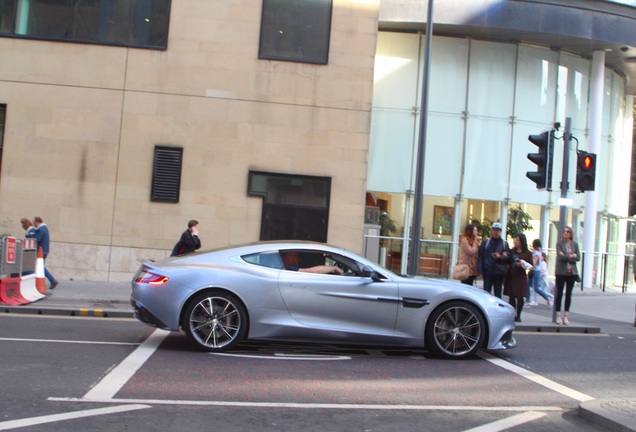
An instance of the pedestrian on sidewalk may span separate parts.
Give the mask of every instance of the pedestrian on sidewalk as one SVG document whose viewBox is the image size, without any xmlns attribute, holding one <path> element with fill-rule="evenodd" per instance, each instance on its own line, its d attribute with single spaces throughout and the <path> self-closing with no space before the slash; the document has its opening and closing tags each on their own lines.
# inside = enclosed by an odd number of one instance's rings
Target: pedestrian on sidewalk
<svg viewBox="0 0 636 432">
<path fill-rule="evenodd" d="M 510 274 L 504 286 L 504 293 L 509 296 L 509 304 L 515 308 L 516 312 L 515 322 L 521 322 L 521 313 L 523 309 L 524 299 L 527 295 L 528 291 L 528 278 L 527 271 L 532 268 L 532 254 L 528 248 L 526 236 L 523 234 L 517 234 L 514 239 L 514 246 L 511 251 L 512 263 L 510 270 Z"/>
<path fill-rule="evenodd" d="M 477 261 L 481 238 L 478 234 L 478 228 L 472 224 L 468 224 L 465 228 L 464 233 L 460 239 L 459 243 L 458 260 L 457 259 L 458 264 L 463 264 L 467 265 L 470 271 L 469 277 L 461 281 L 461 283 L 473 286 L 478 273 L 477 270 Z"/>
<path fill-rule="evenodd" d="M 537 299 L 537 289 L 541 280 L 541 272 L 540 265 L 542 261 L 542 245 L 540 239 L 535 239 L 532 243 L 532 260 L 533 268 L 528 273 L 529 279 L 527 300 L 529 306 L 538 306 Z"/>
<path fill-rule="evenodd" d="M 494 288 L 494 295 L 502 299 L 502 288 L 503 282 L 506 277 L 507 271 L 503 274 L 497 270 L 507 268 L 510 262 L 509 249 L 508 243 L 501 237 L 502 229 L 502 225 L 498 222 L 494 222 L 491 228 L 491 237 L 481 244 L 478 254 L 478 272 L 483 278 L 483 289 L 491 294 Z"/>
<path fill-rule="evenodd" d="M 542 251 L 542 257 L 541 262 L 539 266 L 539 273 L 534 275 L 538 278 L 538 282 L 535 286 L 535 292 L 545 299 L 548 307 L 552 307 L 553 303 L 553 296 L 547 292 L 548 286 L 548 274 L 547 255 Z"/>
<path fill-rule="evenodd" d="M 45 263 L 46 259 L 49 253 L 50 241 L 50 234 L 47 225 L 43 221 L 43 220 L 39 215 L 34 218 L 33 224 L 36 229 L 34 238 L 36 239 L 38 248 L 42 246 L 43 257 Z M 54 289 L 59 283 L 44 265 L 45 277 L 49 280 L 50 284 L 50 289 Z"/>
<path fill-rule="evenodd" d="M 557 253 L 556 258 L 557 260 L 555 270 L 555 299 L 556 321 L 556 325 L 569 325 L 569 313 L 571 305 L 571 300 L 574 284 L 579 278 L 577 267 L 576 263 L 580 260 L 580 252 L 578 243 L 573 240 L 573 229 L 568 226 L 563 229 L 562 240 L 556 244 L 556 249 Z M 561 309 L 564 291 L 565 286 L 565 294 L 563 319 L 561 316 Z"/>
<path fill-rule="evenodd" d="M 181 236 L 179 241 L 175 245 L 171 254 L 171 256 L 178 256 L 186 254 L 191 253 L 200 248 L 201 248 L 201 244 L 200 240 L 198 236 L 198 226 L 199 222 L 196 220 L 190 220 L 188 223 L 188 228 Z"/>
<path fill-rule="evenodd" d="M 36 229 L 33 225 L 33 224 L 28 218 L 24 217 L 20 220 L 22 228 L 25 230 L 25 238 L 35 238 Z"/>
<path fill-rule="evenodd" d="M 32 221 L 25 217 L 23 217 L 20 221 L 22 227 L 25 231 L 25 238 L 35 238 L 36 230 L 36 229 L 33 225 Z M 27 270 L 22 272 L 22 275 L 29 275 L 34 273 L 34 271 L 32 270 Z"/>
</svg>

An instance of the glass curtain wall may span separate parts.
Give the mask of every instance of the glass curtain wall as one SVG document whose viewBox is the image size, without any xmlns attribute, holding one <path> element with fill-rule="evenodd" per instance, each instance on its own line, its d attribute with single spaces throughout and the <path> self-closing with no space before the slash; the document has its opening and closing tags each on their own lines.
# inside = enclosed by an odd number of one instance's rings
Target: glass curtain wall
<svg viewBox="0 0 636 432">
<path fill-rule="evenodd" d="M 420 228 L 424 254 L 431 251 L 449 261 L 455 258 L 454 249 L 465 225 L 474 220 L 487 224 L 506 218 L 506 209 L 518 206 L 530 215 L 533 230 L 526 233 L 530 242 L 544 231 L 551 247 L 557 242 L 562 157 L 565 153 L 570 159 L 568 198 L 572 200 L 567 220 L 582 227 L 584 195 L 574 192 L 577 142 L 573 140 L 570 148 L 564 151 L 562 137 L 563 128 L 557 133 L 553 177 L 553 192 L 538 191 L 525 173 L 536 168 L 525 156 L 537 150 L 527 139 L 529 134 L 537 134 L 550 129 L 555 122 L 565 123 L 566 116 L 572 118 L 572 134 L 578 139 L 578 149 L 587 150 L 591 61 L 572 55 L 540 47 L 443 37 L 433 37 L 425 161 L 423 220 Z M 424 38 L 424 34 L 380 32 L 378 40 L 367 189 L 371 195 L 391 204 L 386 210 L 397 229 L 390 234 L 391 240 L 383 242 L 387 250 L 380 253 L 405 253 L 404 243 L 409 235 L 416 152 L 418 143 Z M 626 154 L 631 148 L 623 137 L 625 117 L 624 80 L 607 68 L 604 111 L 603 152 L 597 175 L 599 206 L 620 214 L 627 211 L 615 203 L 625 201 L 625 181 L 598 181 L 611 176 L 619 180 L 611 169 L 629 170 Z M 450 230 L 436 226 L 436 218 L 440 214 L 451 215 Z M 542 227 L 541 219 L 549 221 Z"/>
</svg>

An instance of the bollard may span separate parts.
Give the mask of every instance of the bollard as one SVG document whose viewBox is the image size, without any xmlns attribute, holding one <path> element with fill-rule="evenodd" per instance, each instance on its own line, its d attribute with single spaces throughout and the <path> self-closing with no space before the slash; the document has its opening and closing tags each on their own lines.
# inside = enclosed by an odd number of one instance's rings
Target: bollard
<svg viewBox="0 0 636 432">
<path fill-rule="evenodd" d="M 43 252 L 41 247 L 38 248 L 35 270 L 36 280 L 36 287 L 39 292 L 43 294 L 47 293 L 45 277 L 44 266 Z"/>
</svg>

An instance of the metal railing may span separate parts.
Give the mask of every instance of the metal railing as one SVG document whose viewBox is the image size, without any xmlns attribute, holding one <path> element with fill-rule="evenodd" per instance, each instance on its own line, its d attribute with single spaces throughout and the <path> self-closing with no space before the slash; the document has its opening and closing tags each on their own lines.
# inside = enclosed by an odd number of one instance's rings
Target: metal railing
<svg viewBox="0 0 636 432">
<path fill-rule="evenodd" d="M 622 266 L 622 278 L 621 291 L 627 293 L 630 287 L 636 285 L 634 278 L 634 267 L 636 263 L 636 258 L 634 254 L 627 254 L 604 252 L 583 252 L 581 261 L 579 264 L 581 280 L 584 276 L 584 262 L 588 259 L 598 260 L 594 267 L 593 283 L 605 292 L 607 287 L 613 285 L 609 280 L 612 274 L 617 275 L 620 270 L 619 265 Z M 453 242 L 447 241 L 421 239 L 419 275 L 423 275 L 441 278 L 450 278 L 452 269 L 451 257 Z M 385 252 L 385 256 L 369 257 L 391 271 L 402 273 L 402 252 L 409 249 L 403 245 L 408 246 L 409 238 L 367 235 L 364 242 L 376 241 L 380 243 L 380 256 Z M 552 263 L 550 267 L 554 271 L 554 260 L 550 258 L 556 254 L 556 249 L 547 249 L 546 253 Z"/>
<path fill-rule="evenodd" d="M 451 249 L 454 242 L 436 240 L 420 239 L 420 253 L 418 271 L 418 275 L 423 275 L 441 278 L 449 278 L 451 269 Z M 404 252 L 408 253 L 408 244 L 410 238 L 367 235 L 364 242 L 374 241 L 378 241 L 380 245 L 380 257 L 366 257 L 374 260 L 384 267 L 392 271 L 402 274 L 405 267 L 402 257 Z"/>
</svg>

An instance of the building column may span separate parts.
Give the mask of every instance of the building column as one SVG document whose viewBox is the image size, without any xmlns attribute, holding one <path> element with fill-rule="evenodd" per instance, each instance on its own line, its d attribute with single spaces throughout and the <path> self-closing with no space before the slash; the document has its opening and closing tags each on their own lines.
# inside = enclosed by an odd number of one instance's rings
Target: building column
<svg viewBox="0 0 636 432">
<path fill-rule="evenodd" d="M 588 151 L 597 154 L 597 168 L 603 156 L 601 153 L 601 142 L 603 111 L 603 99 L 605 75 L 605 51 L 594 51 L 593 55 L 590 94 L 590 117 L 589 121 L 590 129 L 589 147 Z M 594 265 L 594 254 L 597 223 L 598 201 L 598 191 L 585 191 L 585 218 L 582 251 L 585 256 L 583 272 L 582 288 L 592 288 L 592 277 Z M 598 181 L 595 188 L 598 189 Z"/>
<path fill-rule="evenodd" d="M 458 255 L 458 249 L 459 241 L 461 237 L 464 233 L 462 228 L 460 225 L 461 199 L 462 201 L 461 195 L 457 195 L 455 198 L 454 207 L 454 214 L 452 232 L 452 238 L 450 254 L 449 273 L 448 277 L 450 278 L 452 275 L 452 268 L 457 261 Z"/>
<path fill-rule="evenodd" d="M 539 238 L 541 242 L 542 246 L 542 251 L 547 254 L 549 237 L 550 231 L 550 218 L 549 220 L 551 206 L 547 205 L 541 206 L 540 225 L 540 229 Z"/>
<path fill-rule="evenodd" d="M 502 235 L 501 235 L 504 240 L 504 241 L 508 241 L 507 238 L 507 218 L 510 200 L 508 197 L 501 202 L 500 221 L 501 224 L 503 229 L 502 231 Z"/>
</svg>

